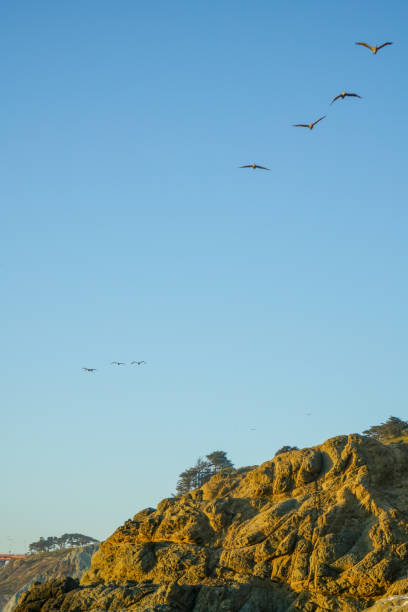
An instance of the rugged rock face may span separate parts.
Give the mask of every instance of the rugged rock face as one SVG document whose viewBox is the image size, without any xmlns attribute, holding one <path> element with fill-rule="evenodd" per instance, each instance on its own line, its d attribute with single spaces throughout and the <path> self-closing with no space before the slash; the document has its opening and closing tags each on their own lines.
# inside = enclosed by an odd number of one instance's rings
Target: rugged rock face
<svg viewBox="0 0 408 612">
<path fill-rule="evenodd" d="M 92 554 L 98 549 L 99 543 L 71 549 L 66 549 L 45 553 L 30 555 L 25 558 L 13 561 L 0 569 L 0 609 L 4 612 L 12 612 L 16 606 L 20 596 L 36 582 L 42 582 L 62 576 L 71 576 L 75 578 L 80 578 L 85 570 L 89 568 Z"/>
<path fill-rule="evenodd" d="M 62 610 L 111 610 L 216 612 L 220 611 L 261 612 L 297 610 L 312 611 L 334 610 L 345 612 L 364 610 L 387 597 L 400 602 L 395 596 L 408 592 L 408 443 L 385 445 L 373 439 L 354 434 L 334 438 L 317 447 L 284 453 L 245 473 L 235 472 L 218 474 L 202 487 L 182 497 L 163 500 L 156 509 L 147 508 L 130 519 L 102 544 L 92 558 L 91 567 L 82 577 L 80 586 L 73 582 L 35 586 L 21 598 L 15 612 Z"/>
<path fill-rule="evenodd" d="M 399 612 L 406 612 L 408 608 L 408 595 L 397 595 L 395 596 L 391 596 L 384 599 L 380 600 L 372 607 L 368 609 L 371 612 L 392 612 L 390 611 Z"/>
</svg>

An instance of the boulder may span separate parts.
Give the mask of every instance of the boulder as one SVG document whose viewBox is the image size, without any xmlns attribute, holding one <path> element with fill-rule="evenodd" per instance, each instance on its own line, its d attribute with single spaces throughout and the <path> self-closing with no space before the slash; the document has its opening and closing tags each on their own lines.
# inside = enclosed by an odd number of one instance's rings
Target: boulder
<svg viewBox="0 0 408 612">
<path fill-rule="evenodd" d="M 93 556 L 90 569 L 83 574 L 79 585 L 58 586 L 56 592 L 52 584 L 44 592 L 35 587 L 19 603 L 15 612 L 45 612 L 49 610 L 94 610 L 187 611 L 202 612 L 323 611 L 353 612 L 367 609 L 381 601 L 401 602 L 400 596 L 407 591 L 408 547 L 408 444 L 387 445 L 366 436 L 351 434 L 330 439 L 318 447 L 289 451 L 249 470 L 216 474 L 200 488 L 181 497 L 164 499 L 155 510 L 151 508 L 139 512 L 111 535 Z"/>
</svg>

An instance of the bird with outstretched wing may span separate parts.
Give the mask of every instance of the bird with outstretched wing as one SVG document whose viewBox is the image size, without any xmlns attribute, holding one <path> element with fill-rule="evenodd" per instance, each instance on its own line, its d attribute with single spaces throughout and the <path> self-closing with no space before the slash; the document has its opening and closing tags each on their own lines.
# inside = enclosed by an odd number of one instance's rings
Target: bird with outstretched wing
<svg viewBox="0 0 408 612">
<path fill-rule="evenodd" d="M 112 363 L 111 361 L 111 365 L 121 366 L 126 365 L 124 362 L 113 361 Z"/>
<path fill-rule="evenodd" d="M 139 366 L 147 363 L 145 362 L 147 361 L 143 361 L 144 360 L 140 361 L 133 361 L 132 360 L 131 365 L 135 365 Z"/>
<path fill-rule="evenodd" d="M 97 371 L 95 368 L 90 368 L 84 367 L 81 369 L 87 372 L 94 373 Z"/>
<path fill-rule="evenodd" d="M 240 166 L 240 168 L 246 168 L 259 169 L 270 170 L 269 168 L 258 165 L 254 163 L 251 164 Z"/>
<path fill-rule="evenodd" d="M 359 95 L 355 93 L 349 93 L 345 91 L 342 92 L 342 93 L 338 95 L 334 98 L 333 99 L 331 103 L 332 104 L 337 100 L 341 98 L 343 99 L 346 97 L 356 97 L 361 99 L 362 97 Z"/>
<path fill-rule="evenodd" d="M 293 127 L 304 127 L 309 129 L 312 130 L 314 126 L 326 117 L 326 115 L 319 118 L 319 119 L 314 122 L 307 124 L 293 124 Z"/>
<path fill-rule="evenodd" d="M 354 44 L 358 45 L 363 46 L 367 48 L 373 52 L 373 54 L 377 54 L 378 51 L 384 47 L 393 44 L 392 42 L 386 42 L 380 45 L 376 45 L 373 47 L 370 45 L 364 42 L 357 42 Z"/>
</svg>

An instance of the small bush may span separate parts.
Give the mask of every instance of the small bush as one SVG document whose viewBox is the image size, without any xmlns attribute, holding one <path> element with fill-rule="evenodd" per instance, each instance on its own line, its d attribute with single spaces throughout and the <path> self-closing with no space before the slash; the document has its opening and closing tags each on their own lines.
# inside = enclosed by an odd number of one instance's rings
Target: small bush
<svg viewBox="0 0 408 612">
<path fill-rule="evenodd" d="M 295 450 L 299 450 L 297 446 L 293 446 L 285 445 L 286 446 L 282 446 L 279 450 L 276 451 L 275 456 L 276 456 L 283 453 L 289 452 Z"/>
</svg>

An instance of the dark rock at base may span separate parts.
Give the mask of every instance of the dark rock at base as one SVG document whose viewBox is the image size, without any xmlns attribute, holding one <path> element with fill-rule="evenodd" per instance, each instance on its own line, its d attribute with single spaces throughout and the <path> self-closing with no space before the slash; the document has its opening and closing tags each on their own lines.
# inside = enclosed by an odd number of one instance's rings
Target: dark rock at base
<svg viewBox="0 0 408 612">
<path fill-rule="evenodd" d="M 39 583 L 35 583 L 30 590 L 23 594 L 15 610 L 29 612 L 39 612 L 46 609 L 51 610 L 50 606 L 52 602 L 55 602 L 55 606 L 61 606 L 65 595 L 74 589 L 78 589 L 79 581 L 70 577 L 62 577 L 49 582 Z M 55 607 L 56 610 L 61 608 Z"/>
<path fill-rule="evenodd" d="M 200 488 L 181 497 L 163 500 L 155 510 L 150 508 L 138 513 L 112 534 L 92 557 L 90 569 L 83 574 L 79 585 L 74 582 L 57 582 L 34 586 L 20 601 L 15 612 L 78 612 L 114 610 L 144 612 L 361 612 L 381 600 L 400 602 L 399 596 L 408 592 L 408 444 L 388 445 L 367 437 L 354 434 L 334 438 L 317 447 L 279 454 L 274 459 L 247 471 L 219 472 Z"/>
</svg>

